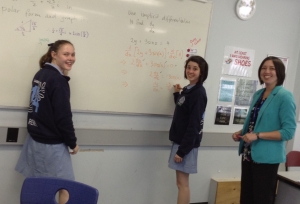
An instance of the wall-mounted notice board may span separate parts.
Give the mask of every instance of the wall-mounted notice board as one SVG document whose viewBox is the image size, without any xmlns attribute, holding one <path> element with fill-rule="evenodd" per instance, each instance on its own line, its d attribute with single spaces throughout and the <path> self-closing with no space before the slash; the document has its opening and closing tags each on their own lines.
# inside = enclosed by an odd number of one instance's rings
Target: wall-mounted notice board
<svg viewBox="0 0 300 204">
<path fill-rule="evenodd" d="M 111 112 L 172 115 L 174 109 L 172 85 L 178 83 L 187 84 L 183 76 L 183 66 L 188 54 L 197 54 L 204 57 L 212 8 L 212 3 L 203 3 L 196 1 L 161 0 L 21 0 L 2 0 L 0 4 L 1 9 L 0 18 L 1 35 L 0 42 L 0 72 L 0 107 L 28 107 L 32 77 L 39 68 L 38 63 L 39 59 L 48 49 L 47 44 L 60 39 L 70 40 L 74 44 L 76 52 L 76 62 L 70 74 L 71 98 L 72 109 L 86 111 L 98 111 Z"/>
</svg>

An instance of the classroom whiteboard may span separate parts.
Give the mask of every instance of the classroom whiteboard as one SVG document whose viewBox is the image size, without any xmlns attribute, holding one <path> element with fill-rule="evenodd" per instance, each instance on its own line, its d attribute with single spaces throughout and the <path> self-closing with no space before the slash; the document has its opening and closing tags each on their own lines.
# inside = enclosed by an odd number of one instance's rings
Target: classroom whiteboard
<svg viewBox="0 0 300 204">
<path fill-rule="evenodd" d="M 85 0 L 1 0 L 0 27 L 1 25 L 0 52 L 0 106 L 7 107 L 28 107 L 29 99 L 32 78 L 39 68 L 38 63 L 39 59 L 48 49 L 47 44 L 60 39 L 70 40 L 74 44 L 76 53 L 76 61 L 70 74 L 71 104 L 73 110 L 131 113 L 171 115 L 174 109 L 172 85 L 178 83 L 185 85 L 189 82 L 184 79 L 184 62 L 188 55 L 195 54 L 204 56 L 208 34 L 212 4 L 188 0 Z"/>
</svg>

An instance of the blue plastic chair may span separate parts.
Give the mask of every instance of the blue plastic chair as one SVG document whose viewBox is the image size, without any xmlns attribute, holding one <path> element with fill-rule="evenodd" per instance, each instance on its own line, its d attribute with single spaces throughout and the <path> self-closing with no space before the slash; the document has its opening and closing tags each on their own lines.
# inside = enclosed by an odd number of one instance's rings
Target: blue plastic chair
<svg viewBox="0 0 300 204">
<path fill-rule="evenodd" d="M 99 193 L 97 189 L 82 183 L 70 180 L 48 177 L 27 177 L 24 181 L 21 192 L 21 204 L 58 204 L 55 200 L 55 195 L 59 190 L 64 189 L 68 191 L 69 195 L 69 199 L 67 204 L 97 204 L 98 197 Z"/>
</svg>

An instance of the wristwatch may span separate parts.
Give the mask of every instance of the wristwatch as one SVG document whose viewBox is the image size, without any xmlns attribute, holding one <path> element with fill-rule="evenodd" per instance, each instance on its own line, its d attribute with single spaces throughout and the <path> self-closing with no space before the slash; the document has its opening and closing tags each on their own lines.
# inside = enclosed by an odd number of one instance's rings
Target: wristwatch
<svg viewBox="0 0 300 204">
<path fill-rule="evenodd" d="M 260 139 L 259 134 L 261 133 L 258 133 L 260 132 L 256 133 L 257 139 Z"/>
</svg>

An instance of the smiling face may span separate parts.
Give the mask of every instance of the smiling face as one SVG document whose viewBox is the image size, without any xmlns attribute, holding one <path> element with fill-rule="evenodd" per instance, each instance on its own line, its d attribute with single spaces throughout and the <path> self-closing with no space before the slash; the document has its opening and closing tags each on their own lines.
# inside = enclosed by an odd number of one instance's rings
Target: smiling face
<svg viewBox="0 0 300 204">
<path fill-rule="evenodd" d="M 186 77 L 190 82 L 190 84 L 196 84 L 198 81 L 201 73 L 200 72 L 200 68 L 198 64 L 198 63 L 191 61 L 187 64 L 185 71 L 186 75 Z"/>
<path fill-rule="evenodd" d="M 60 68 L 62 72 L 66 71 L 70 71 L 72 68 L 72 66 L 75 62 L 75 50 L 73 46 L 73 45 L 67 43 L 62 45 L 61 45 L 57 51 L 57 52 L 52 51 L 51 54 L 52 58 L 52 62 L 51 63 L 56 65 Z"/>
<path fill-rule="evenodd" d="M 261 68 L 260 72 L 260 76 L 259 74 L 261 81 L 263 81 L 264 82 L 266 86 L 275 87 L 277 84 L 277 77 L 276 70 L 274 64 L 272 60 L 269 60 L 265 61 Z"/>
</svg>

